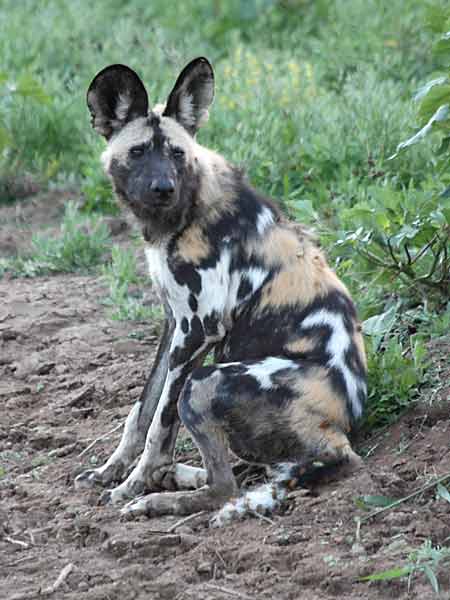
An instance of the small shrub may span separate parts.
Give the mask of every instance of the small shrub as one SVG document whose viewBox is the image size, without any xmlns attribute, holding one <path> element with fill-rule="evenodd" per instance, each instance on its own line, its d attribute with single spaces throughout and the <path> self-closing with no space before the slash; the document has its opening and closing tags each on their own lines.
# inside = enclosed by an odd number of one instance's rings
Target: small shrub
<svg viewBox="0 0 450 600">
<path fill-rule="evenodd" d="M 343 230 L 342 236 L 337 242 L 343 250 L 350 249 L 353 263 L 360 262 L 359 268 L 376 268 L 378 273 L 378 281 L 394 286 L 395 292 L 400 293 L 414 301 L 422 302 L 425 297 L 434 298 L 439 302 L 446 302 L 449 296 L 450 282 L 450 209 L 446 195 L 439 194 L 432 190 L 415 190 L 411 189 L 398 191 L 387 184 L 383 187 L 373 186 L 364 191 L 361 200 L 351 208 L 343 210 L 341 215 Z"/>
</svg>

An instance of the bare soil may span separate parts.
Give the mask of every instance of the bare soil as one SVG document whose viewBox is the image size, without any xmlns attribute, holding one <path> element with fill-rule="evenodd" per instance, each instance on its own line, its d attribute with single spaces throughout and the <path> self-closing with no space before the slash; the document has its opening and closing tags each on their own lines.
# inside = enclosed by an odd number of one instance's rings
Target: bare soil
<svg viewBox="0 0 450 600">
<path fill-rule="evenodd" d="M 67 600 L 137 600 L 158 599 L 229 600 L 242 598 L 318 600 L 331 598 L 360 599 L 436 598 L 427 579 L 420 573 L 412 579 L 409 592 L 407 579 L 374 583 L 360 581 L 363 576 L 403 564 L 409 552 L 430 538 L 437 545 L 450 544 L 450 503 L 437 498 L 432 489 L 363 524 L 358 534 L 355 518 L 366 514 L 354 501 L 362 495 L 377 494 L 400 498 L 430 482 L 436 476 L 450 472 L 450 424 L 448 403 L 438 403 L 432 389 L 425 392 L 420 407 L 401 418 L 395 426 L 360 440 L 358 449 L 365 458 L 365 469 L 292 493 L 281 513 L 266 519 L 256 517 L 218 530 L 209 528 L 209 515 L 202 515 L 173 530 L 177 517 L 121 521 L 117 509 L 97 505 L 99 491 L 74 491 L 73 479 L 82 469 L 105 461 L 122 433 L 117 429 L 140 393 L 154 356 L 159 323 L 112 322 L 100 300 L 108 294 L 99 276 L 61 275 L 48 278 L 0 280 L 0 563 L 1 599 L 14 600 L 43 597 Z M 22 224 L 14 223 L 4 214 L 0 246 L 5 253 L 7 237 L 20 247 L 21 232 L 34 229 L 30 222 L 42 224 L 43 219 L 35 205 Z M 443 357 L 448 356 L 450 340 L 446 337 L 431 354 L 440 366 L 436 386 L 441 400 L 448 400 L 450 367 Z M 199 456 L 185 435 L 178 444 L 178 455 L 184 462 L 199 464 Z M 441 598 L 450 598 L 450 574 L 440 570 Z M 60 585 L 54 585 L 66 565 L 72 565 Z M 113 430 L 110 435 L 79 456 L 97 438 Z"/>
</svg>

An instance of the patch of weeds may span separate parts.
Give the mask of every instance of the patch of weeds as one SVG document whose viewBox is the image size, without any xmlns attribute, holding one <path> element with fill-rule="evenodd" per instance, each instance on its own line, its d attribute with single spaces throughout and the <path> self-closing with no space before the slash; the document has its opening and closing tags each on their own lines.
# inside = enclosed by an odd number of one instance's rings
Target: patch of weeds
<svg viewBox="0 0 450 600">
<path fill-rule="evenodd" d="M 111 319 L 122 321 L 126 320 L 139 321 L 151 321 L 160 320 L 162 316 L 161 309 L 153 306 L 148 306 L 143 303 L 143 297 L 142 288 L 145 284 L 137 274 L 135 255 L 132 250 L 120 248 L 119 246 L 113 246 L 111 254 L 111 263 L 104 267 L 102 271 L 104 278 L 109 286 L 109 297 L 102 301 L 109 307 L 109 315 Z"/>
<path fill-rule="evenodd" d="M 3 259 L 0 263 L 0 276 L 8 271 L 14 276 L 21 276 L 30 277 L 58 272 L 88 271 L 97 266 L 102 260 L 109 248 L 109 232 L 107 226 L 97 218 L 84 216 L 79 211 L 74 203 L 68 203 L 58 235 L 52 237 L 44 234 L 35 234 L 32 238 L 32 254 L 28 257 L 21 257 L 9 259 Z"/>
<path fill-rule="evenodd" d="M 34 468 L 32 469 L 37 468 L 48 464 L 52 462 L 52 458 L 48 456 L 42 455 L 44 456 L 39 456 L 31 458 L 31 466 Z"/>
<path fill-rule="evenodd" d="M 433 546 L 432 540 L 426 540 L 420 548 L 411 551 L 405 564 L 399 565 L 387 570 L 369 575 L 361 578 L 362 581 L 387 581 L 400 578 L 408 577 L 408 592 L 410 588 L 413 577 L 420 573 L 425 574 L 437 595 L 441 592 L 438 577 L 439 570 L 450 565 L 450 547 Z M 355 500 L 358 507 L 364 510 L 370 510 L 375 506 L 376 511 L 370 512 L 367 516 L 357 519 L 360 525 L 383 512 L 390 510 L 415 497 L 422 495 L 425 491 L 436 488 L 436 500 L 443 500 L 450 503 L 450 493 L 447 486 L 450 478 L 450 472 L 441 476 L 401 499 L 396 499 L 383 496 L 362 496 Z"/>
<path fill-rule="evenodd" d="M 0 279 L 6 274 L 4 273 L 10 272 L 12 267 L 12 259 L 0 257 Z"/>
<path fill-rule="evenodd" d="M 363 323 L 363 329 L 366 335 L 366 345 L 368 360 L 368 398 L 365 422 L 368 427 L 379 426 L 393 421 L 398 414 L 407 408 L 418 395 L 420 385 L 424 383 L 424 376 L 427 363 L 427 354 L 424 341 L 420 334 L 407 335 L 399 315 L 401 304 L 398 303 L 382 313 L 371 317 Z"/>
<path fill-rule="evenodd" d="M 24 457 L 23 455 L 16 451 L 10 450 L 6 450 L 1 452 L 0 453 L 0 460 L 2 460 L 9 461 L 7 460 L 13 461 L 19 463 L 23 461 Z"/>
<path fill-rule="evenodd" d="M 340 561 L 339 557 L 337 557 L 333 555 L 325 555 L 327 556 L 323 557 L 323 561 L 331 568 L 338 566 Z"/>
<path fill-rule="evenodd" d="M 193 451 L 196 447 L 192 439 L 188 436 L 184 436 L 178 438 L 176 442 L 176 446 L 175 447 L 177 455 L 182 455 L 187 454 Z"/>
<path fill-rule="evenodd" d="M 146 336 L 146 333 L 143 331 L 131 331 L 128 335 L 127 337 L 131 339 L 134 339 L 140 341 L 144 340 Z"/>
<path fill-rule="evenodd" d="M 430 540 L 426 540 L 421 547 L 412 551 L 409 555 L 406 563 L 388 570 L 371 574 L 360 579 L 367 582 L 379 581 L 386 581 L 408 577 L 408 592 L 412 584 L 413 578 L 419 574 L 424 574 L 428 580 L 436 594 L 440 594 L 440 587 L 438 577 L 439 570 L 450 565 L 450 548 L 446 547 L 434 546 Z"/>
<path fill-rule="evenodd" d="M 32 261 L 41 265 L 42 270 L 66 272 L 81 270 L 87 270 L 99 264 L 108 249 L 109 243 L 109 234 L 107 226 L 94 218 L 88 219 L 80 214 L 74 203 L 68 203 L 61 227 L 60 234 L 56 239 L 42 235 L 34 235 L 33 240 L 33 245 L 37 252 Z"/>
</svg>

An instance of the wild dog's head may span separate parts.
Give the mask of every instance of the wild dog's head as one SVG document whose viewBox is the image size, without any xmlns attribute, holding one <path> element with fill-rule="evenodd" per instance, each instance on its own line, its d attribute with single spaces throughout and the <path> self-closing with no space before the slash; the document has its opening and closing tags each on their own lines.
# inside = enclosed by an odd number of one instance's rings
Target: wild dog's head
<svg viewBox="0 0 450 600">
<path fill-rule="evenodd" d="M 111 178 L 116 192 L 120 198 L 142 222 L 148 237 L 156 237 L 183 227 L 195 203 L 199 184 L 199 170 L 194 137 L 200 125 L 207 120 L 209 107 L 214 97 L 214 77 L 211 65 L 205 58 L 197 58 L 186 66 L 178 78 L 163 109 L 150 110 L 147 93 L 141 80 L 133 70 L 123 65 L 111 65 L 98 73 L 88 89 L 87 102 L 92 117 L 91 121 L 95 130 L 107 139 L 108 145 L 102 156 L 104 167 Z"/>
</svg>

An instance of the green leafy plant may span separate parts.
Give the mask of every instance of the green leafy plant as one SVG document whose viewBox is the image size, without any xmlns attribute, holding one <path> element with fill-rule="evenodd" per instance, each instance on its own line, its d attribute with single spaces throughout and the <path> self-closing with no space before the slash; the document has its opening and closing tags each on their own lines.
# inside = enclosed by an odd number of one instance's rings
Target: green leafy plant
<svg viewBox="0 0 450 600">
<path fill-rule="evenodd" d="M 411 137 L 398 145 L 396 153 L 390 158 L 395 158 L 399 152 L 421 141 L 431 132 L 438 133 L 440 141 L 439 154 L 447 153 L 450 145 L 450 12 L 449 8 L 438 4 L 428 5 L 427 20 L 429 28 L 439 36 L 434 48 L 434 55 L 445 65 L 445 69 L 441 75 L 430 80 L 419 89 L 415 96 L 415 101 L 419 104 L 418 113 L 419 130 Z"/>
<path fill-rule="evenodd" d="M 410 588 L 414 577 L 421 573 L 426 576 L 434 591 L 439 595 L 440 589 L 438 577 L 439 569 L 450 566 L 450 548 L 446 547 L 434 546 L 430 540 L 426 540 L 421 547 L 413 551 L 409 554 L 407 562 L 403 565 L 387 570 L 375 573 L 361 578 L 362 581 L 372 582 L 377 581 L 387 581 L 402 578 L 408 578 L 408 591 Z"/>
<path fill-rule="evenodd" d="M 344 230 L 337 243 L 344 249 L 352 249 L 354 263 L 360 262 L 359 268 L 369 270 L 370 266 L 377 269 L 378 282 L 384 282 L 394 286 L 397 292 L 409 296 L 410 300 L 422 302 L 426 295 L 435 295 L 438 301 L 447 301 L 450 288 L 450 208 L 446 197 L 430 189 L 420 190 L 409 189 L 396 190 L 387 184 L 383 187 L 373 186 L 363 192 L 363 198 L 351 208 L 345 209 L 342 213 L 342 223 Z"/>
</svg>

